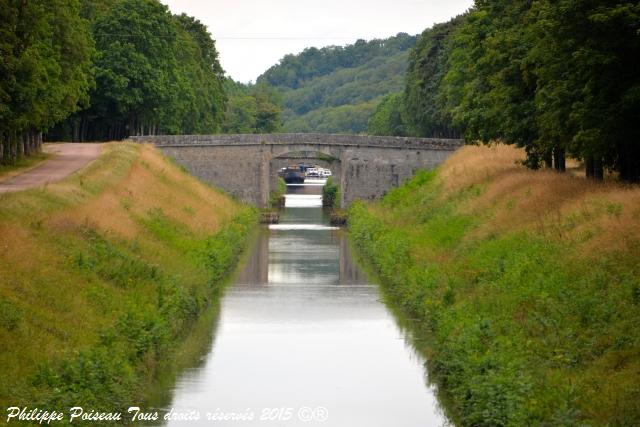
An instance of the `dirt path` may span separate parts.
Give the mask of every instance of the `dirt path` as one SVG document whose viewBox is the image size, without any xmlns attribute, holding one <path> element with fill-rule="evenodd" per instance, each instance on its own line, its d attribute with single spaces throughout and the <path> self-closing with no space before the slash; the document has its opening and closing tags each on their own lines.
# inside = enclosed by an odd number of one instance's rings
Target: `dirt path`
<svg viewBox="0 0 640 427">
<path fill-rule="evenodd" d="M 43 148 L 45 152 L 53 154 L 53 158 L 32 169 L 28 170 L 5 181 L 0 183 L 0 193 L 21 191 L 42 185 L 47 183 L 59 181 L 81 168 L 99 156 L 102 148 L 102 144 L 88 143 L 64 143 L 60 144 L 45 144 Z"/>
</svg>

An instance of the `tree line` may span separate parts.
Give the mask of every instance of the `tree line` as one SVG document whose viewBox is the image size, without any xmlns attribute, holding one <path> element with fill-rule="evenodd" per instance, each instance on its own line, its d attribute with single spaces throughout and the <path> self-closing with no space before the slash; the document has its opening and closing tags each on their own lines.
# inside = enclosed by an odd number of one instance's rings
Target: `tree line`
<svg viewBox="0 0 640 427">
<path fill-rule="evenodd" d="M 158 0 L 64 0 L 53 2 L 42 0 L 0 0 L 0 73 L 0 163 L 9 163 L 40 149 L 44 132 L 49 140 L 70 140 L 75 141 L 120 139 L 133 134 L 180 133 L 211 133 L 220 131 L 224 120 L 226 100 L 224 71 L 220 65 L 214 40 L 201 22 L 186 15 L 173 15 Z"/>
<path fill-rule="evenodd" d="M 87 23 L 80 15 L 80 4 L 76 1 L 60 1 L 32 0 L 28 1 L 0 0 L 0 164 L 6 164 L 39 151 L 42 141 L 42 133 L 89 102 L 88 92 L 93 83 L 91 71 L 94 46 Z"/>
<path fill-rule="evenodd" d="M 224 72 L 219 62 L 215 43 L 205 26 L 195 18 L 184 15 L 172 15 L 166 6 L 155 0 L 111 0 L 107 1 L 83 0 L 82 15 L 90 29 L 90 36 L 95 47 L 92 57 L 92 85 L 86 107 L 76 112 L 49 132 L 49 139 L 78 141 L 121 139 L 130 135 L 188 133 L 186 134 L 219 132 L 223 120 L 226 97 L 224 90 Z"/>
<path fill-rule="evenodd" d="M 474 7 L 465 14 L 426 30 L 411 53 L 404 92 L 391 95 L 381 103 L 369 122 L 369 133 L 402 135 L 463 137 L 470 142 L 490 143 L 498 141 L 523 147 L 527 154 L 526 164 L 534 169 L 545 165 L 564 172 L 566 156 L 584 160 L 588 177 L 602 180 L 605 169 L 617 172 L 622 180 L 640 182 L 640 6 L 638 2 L 592 0 L 476 0 Z"/>
</svg>

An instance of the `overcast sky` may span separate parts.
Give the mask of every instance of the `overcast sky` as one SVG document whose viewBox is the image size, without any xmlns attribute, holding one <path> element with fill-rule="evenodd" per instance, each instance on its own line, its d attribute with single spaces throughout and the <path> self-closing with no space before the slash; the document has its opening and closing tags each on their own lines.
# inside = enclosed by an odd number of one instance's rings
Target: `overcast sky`
<svg viewBox="0 0 640 427">
<path fill-rule="evenodd" d="M 444 21 L 467 10 L 472 4 L 473 0 L 394 0 L 390 1 L 352 0 L 161 0 L 175 14 L 186 13 L 197 18 L 206 25 L 216 41 L 222 66 L 231 77 L 242 82 L 254 81 L 258 76 L 288 53 L 300 53 L 305 47 L 350 44 L 359 39 L 385 38 L 401 32 L 416 34 L 436 23 Z"/>
</svg>

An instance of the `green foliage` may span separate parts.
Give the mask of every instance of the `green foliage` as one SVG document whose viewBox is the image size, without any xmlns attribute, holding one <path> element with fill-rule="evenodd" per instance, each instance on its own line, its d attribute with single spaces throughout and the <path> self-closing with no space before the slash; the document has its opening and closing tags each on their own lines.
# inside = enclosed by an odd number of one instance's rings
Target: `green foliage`
<svg viewBox="0 0 640 427">
<path fill-rule="evenodd" d="M 483 4 L 467 15 L 459 29 L 452 37 L 446 72 L 441 89 L 441 95 L 455 125 L 465 128 L 467 140 L 488 143 L 498 139 L 506 143 L 525 147 L 530 156 L 530 165 L 536 168 L 543 155 L 535 146 L 538 135 L 535 119 L 534 97 L 536 81 L 528 55 L 534 43 L 527 30 L 532 20 L 531 2 L 521 1 L 507 3 L 497 1 Z"/>
<path fill-rule="evenodd" d="M 49 138 L 80 140 L 117 139 L 136 134 L 212 133 L 220 130 L 226 99 L 223 88 L 224 73 L 219 63 L 215 44 L 204 24 L 186 15 L 172 16 L 167 7 L 156 0 L 123 0 L 106 4 L 84 3 L 83 13 L 92 20 L 92 35 L 98 51 L 94 61 L 95 86 L 91 92 L 90 107 L 67 120 L 50 133 Z"/>
<path fill-rule="evenodd" d="M 640 77 L 635 60 L 640 54 L 640 41 L 637 36 L 640 29 L 640 4 L 626 1 L 598 2 L 565 0 L 556 2 L 538 1 L 535 8 L 535 23 L 531 25 L 531 33 L 536 43 L 530 53 L 531 61 L 536 64 L 537 88 L 535 95 L 537 122 L 541 136 L 539 143 L 548 146 L 558 146 L 577 157 L 591 159 L 618 172 L 623 180 L 640 182 L 640 146 L 636 143 L 640 137 L 640 128 L 636 119 L 640 113 Z"/>
<path fill-rule="evenodd" d="M 340 203 L 340 190 L 339 186 L 334 181 L 333 176 L 330 176 L 323 187 L 322 192 L 323 206 L 330 208 L 335 208 L 339 207 Z"/>
<path fill-rule="evenodd" d="M 400 93 L 394 93 L 383 98 L 376 110 L 369 120 L 368 125 L 368 133 L 372 135 L 391 136 L 406 136 L 406 126 L 403 115 L 403 95 Z"/>
<path fill-rule="evenodd" d="M 640 78 L 634 61 L 640 54 L 640 42 L 637 37 L 640 26 L 640 6 L 623 0 L 611 2 L 538 0 L 509 2 L 495 1 L 476 1 L 470 12 L 447 23 L 437 25 L 423 33 L 411 54 L 404 101 L 409 133 L 424 136 L 456 136 L 462 129 L 467 141 L 489 143 L 496 140 L 526 148 L 528 167 L 537 168 L 543 163 L 564 172 L 566 154 L 585 160 L 587 176 L 602 180 L 604 167 L 617 171 L 623 180 L 640 182 L 640 145 L 634 142 L 640 138 L 640 127 L 635 119 L 640 113 Z"/>
<path fill-rule="evenodd" d="M 141 219 L 146 228 L 165 246 L 182 254 L 188 264 L 205 266 L 209 276 L 208 286 L 188 287 L 181 277 L 170 275 L 160 266 L 150 265 L 134 246 L 88 228 L 82 231 L 84 242 L 82 253 L 74 258 L 75 268 L 97 275 L 103 282 L 130 289 L 124 305 L 117 309 L 120 313 L 113 324 L 104 327 L 96 344 L 79 352 L 70 352 L 62 359 L 43 364 L 32 379 L 33 385 L 42 391 L 37 404 L 46 407 L 59 407 L 74 406 L 81 402 L 83 406 L 110 412 L 127 409 L 133 402 L 138 402 L 145 386 L 154 374 L 148 363 L 159 358 L 168 356 L 174 349 L 174 343 L 219 294 L 225 277 L 234 266 L 255 221 L 254 212 L 247 210 L 215 234 L 203 237 L 187 234 L 160 211 L 150 212 L 148 219 Z M 0 325 L 17 326 L 18 312 L 4 309 L 11 306 L 3 300 L 0 304 Z M 154 298 L 146 298 L 134 290 L 150 284 L 155 290 Z"/>
<path fill-rule="evenodd" d="M 357 247 L 375 267 L 388 297 L 421 323 L 428 346 L 431 377 L 439 383 L 453 419 L 460 426 L 583 425 L 633 425 L 639 421 L 637 378 L 628 377 L 637 369 L 640 334 L 635 326 L 640 320 L 637 305 L 640 246 L 632 243 L 625 249 L 595 255 L 569 241 L 545 237 L 531 227 L 511 231 L 481 232 L 493 223 L 491 211 L 480 217 L 469 212 L 468 202 L 483 196 L 479 187 L 466 188 L 451 194 L 444 194 L 434 172 L 422 172 L 404 186 L 392 191 L 378 205 L 370 206 L 357 202 L 349 210 L 349 232 Z"/>
<path fill-rule="evenodd" d="M 282 178 L 278 177 L 277 182 L 277 186 L 275 190 L 271 191 L 268 208 L 272 209 L 284 206 L 284 199 L 287 189 L 286 182 Z"/>
<path fill-rule="evenodd" d="M 134 255 L 131 249 L 125 250 L 117 245 L 110 242 L 90 228 L 86 228 L 83 232 L 85 238 L 89 249 L 78 253 L 75 257 L 75 264 L 80 268 L 95 274 L 104 280 L 122 288 L 127 288 L 143 280 L 153 280 L 157 278 L 157 267 L 149 265 L 139 257 Z"/>
<path fill-rule="evenodd" d="M 263 84 L 255 85 L 245 85 L 227 78 L 225 85 L 229 98 L 222 127 L 223 132 L 228 133 L 274 133 L 281 129 L 282 99 L 278 91 Z"/>
<path fill-rule="evenodd" d="M 400 91 L 404 83 L 403 77 L 407 62 L 407 51 L 415 42 L 415 38 L 406 34 L 400 34 L 385 40 L 360 41 L 345 47 L 310 48 L 298 55 L 287 55 L 281 61 L 258 78 L 258 83 L 265 83 L 282 90 L 284 102 L 284 129 L 289 132 L 361 133 L 366 131 L 369 118 L 382 98 L 391 93 Z"/>
<path fill-rule="evenodd" d="M 301 133 L 307 132 L 330 133 L 366 133 L 368 120 L 375 110 L 379 100 L 376 99 L 369 102 L 360 103 L 355 105 L 343 105 L 335 107 L 326 107 L 313 110 L 301 116 L 289 115 L 290 112 L 285 111 L 284 126 L 284 130 L 288 132 Z"/>
<path fill-rule="evenodd" d="M 459 16 L 446 23 L 436 25 L 422 33 L 415 47 L 410 52 L 404 97 L 405 109 L 405 119 L 407 123 L 408 131 L 411 135 L 429 137 L 459 137 L 460 131 L 454 124 L 446 108 L 440 89 L 444 76 L 448 69 L 447 64 L 450 52 L 451 36 L 460 26 L 463 21 L 463 16 Z"/>
<path fill-rule="evenodd" d="M 92 82 L 90 71 L 90 59 L 94 50 L 87 23 L 79 14 L 80 6 L 77 0 L 49 2 L 41 1 L 18 2 L 3 0 L 0 4 L 0 91 L 0 163 L 11 164 L 22 157 L 39 151 L 41 139 L 35 135 L 44 131 L 77 110 L 88 100 L 87 95 Z"/>
<path fill-rule="evenodd" d="M 380 57 L 388 57 L 398 52 L 407 51 L 415 42 L 415 38 L 405 33 L 400 33 L 394 37 L 382 40 L 376 39 L 370 41 L 360 40 L 353 44 L 345 47 L 335 46 L 326 47 L 321 49 L 313 48 L 306 49 L 299 55 L 287 55 L 276 65 L 272 67 L 258 78 L 258 83 L 266 83 L 272 86 L 295 89 L 300 87 L 314 78 L 330 74 L 340 69 L 355 68 L 365 64 L 373 59 Z"/>
</svg>

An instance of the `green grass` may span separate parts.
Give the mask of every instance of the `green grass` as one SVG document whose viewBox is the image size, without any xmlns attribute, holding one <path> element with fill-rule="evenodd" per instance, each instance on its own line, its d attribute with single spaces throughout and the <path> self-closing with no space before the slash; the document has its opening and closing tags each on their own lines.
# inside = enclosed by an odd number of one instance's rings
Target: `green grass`
<svg viewBox="0 0 640 427">
<path fill-rule="evenodd" d="M 0 408 L 14 405 L 55 409 L 76 406 L 114 412 L 142 402 L 155 392 L 157 366 L 162 361 L 175 359 L 181 344 L 202 315 L 214 311 L 228 275 L 235 265 L 256 223 L 256 211 L 234 202 L 179 170 L 153 149 L 129 144 L 112 144 L 102 156 L 78 173 L 51 187 L 2 196 L 0 207 L 0 355 Z M 109 228 L 114 214 L 128 223 L 122 230 Z M 183 205 L 164 204 L 159 196 L 182 200 Z M 204 225 L 199 218 L 208 218 Z"/>
<path fill-rule="evenodd" d="M 277 181 L 277 185 L 275 189 L 270 193 L 269 200 L 269 210 L 277 209 L 283 206 L 284 201 L 284 197 L 286 193 L 287 189 L 286 183 L 282 178 L 278 177 Z"/>
<path fill-rule="evenodd" d="M 624 247 L 595 251 L 588 245 L 591 234 L 578 239 L 541 234 L 534 223 L 516 227 L 501 227 L 492 223 L 498 204 L 482 205 L 487 182 L 483 181 L 451 192 L 445 192 L 436 172 L 422 172 L 404 186 L 392 192 L 376 206 L 356 202 L 349 211 L 350 235 L 359 251 L 373 266 L 389 299 L 418 322 L 426 347 L 432 379 L 438 383 L 451 418 L 460 426 L 586 425 L 611 426 L 640 425 L 640 242 L 630 240 Z M 596 216 L 564 214 L 558 222 L 575 227 L 595 224 Z M 617 204 L 604 203 L 601 215 L 614 217 L 622 208 Z"/>
<path fill-rule="evenodd" d="M 338 185 L 334 181 L 332 176 L 327 179 L 325 184 L 322 188 L 322 196 L 323 206 L 330 208 L 340 208 L 340 190 Z"/>
</svg>

